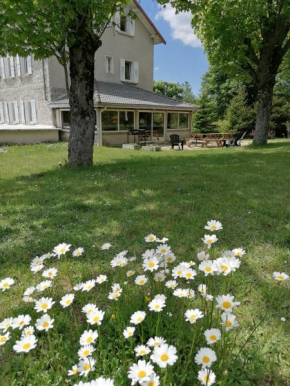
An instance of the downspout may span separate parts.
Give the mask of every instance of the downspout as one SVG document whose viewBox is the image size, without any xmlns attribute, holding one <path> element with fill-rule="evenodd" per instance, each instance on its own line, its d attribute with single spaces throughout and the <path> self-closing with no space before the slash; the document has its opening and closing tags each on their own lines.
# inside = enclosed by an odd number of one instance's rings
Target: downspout
<svg viewBox="0 0 290 386">
<path fill-rule="evenodd" d="M 42 59 L 42 63 L 43 77 L 44 89 L 44 93 L 45 101 L 48 102 L 47 93 L 46 77 L 45 74 L 45 64 L 44 59 Z"/>
</svg>

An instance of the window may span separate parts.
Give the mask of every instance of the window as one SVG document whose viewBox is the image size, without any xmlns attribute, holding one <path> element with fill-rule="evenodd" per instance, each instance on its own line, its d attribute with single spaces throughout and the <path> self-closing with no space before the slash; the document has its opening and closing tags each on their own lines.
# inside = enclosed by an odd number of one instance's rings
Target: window
<svg viewBox="0 0 290 386">
<path fill-rule="evenodd" d="M 102 113 L 102 130 L 105 131 L 117 131 L 118 129 L 118 111 L 105 111 L 103 112 Z"/>
<path fill-rule="evenodd" d="M 120 12 L 116 12 L 115 17 L 115 29 L 119 32 L 125 34 L 129 36 L 135 36 L 135 20 L 131 18 L 127 15 L 121 14 Z"/>
<path fill-rule="evenodd" d="M 189 128 L 188 122 L 189 120 L 189 115 L 186 113 L 180 113 L 179 116 L 179 129 L 185 129 Z"/>
<path fill-rule="evenodd" d="M 130 111 L 120 111 L 119 114 L 119 130 L 127 130 L 134 129 L 134 112 Z"/>
<path fill-rule="evenodd" d="M 17 101 L 15 101 L 10 104 L 11 117 L 10 121 L 15 124 L 18 123 L 19 123 L 18 105 Z"/>
<path fill-rule="evenodd" d="M 170 129 L 178 129 L 178 113 L 168 113 L 168 117 L 167 128 Z"/>
<path fill-rule="evenodd" d="M 26 74 L 32 74 L 32 57 L 30 56 L 26 56 L 28 57 L 23 58 L 23 73 Z"/>
<path fill-rule="evenodd" d="M 9 76 L 10 78 L 14 78 L 15 77 L 14 64 L 14 58 L 12 57 L 8 57 L 8 66 Z"/>
<path fill-rule="evenodd" d="M 37 123 L 36 110 L 36 105 L 35 100 L 31 100 L 27 102 L 27 115 L 28 123 L 32 124 L 36 124 Z"/>
<path fill-rule="evenodd" d="M 128 20 L 127 16 L 123 15 L 121 15 L 120 20 L 120 30 L 123 32 L 128 32 Z"/>
<path fill-rule="evenodd" d="M 113 74 L 114 73 L 113 58 L 114 57 L 106 56 L 106 72 L 109 73 Z"/>
<path fill-rule="evenodd" d="M 69 129 L 70 127 L 70 115 L 71 115 L 70 111 L 63 111 L 61 112 L 62 124 L 62 128 L 64 128 Z"/>
<path fill-rule="evenodd" d="M 125 80 L 127 80 L 131 81 L 132 79 L 132 62 L 126 61 L 125 62 Z"/>
<path fill-rule="evenodd" d="M 132 111 L 113 111 L 107 110 L 102 113 L 102 130 L 105 131 L 126 131 L 130 129 L 134 129 L 134 112 Z"/>
<path fill-rule="evenodd" d="M 128 82 L 136 84 L 140 83 L 139 82 L 139 63 L 130 61 L 129 60 L 121 59 L 120 62 L 120 80 L 123 82 Z"/>
</svg>

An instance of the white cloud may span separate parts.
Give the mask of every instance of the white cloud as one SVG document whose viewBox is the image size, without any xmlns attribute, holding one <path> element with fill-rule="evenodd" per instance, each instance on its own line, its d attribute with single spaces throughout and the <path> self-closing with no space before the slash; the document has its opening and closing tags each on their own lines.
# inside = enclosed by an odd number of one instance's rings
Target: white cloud
<svg viewBox="0 0 290 386">
<path fill-rule="evenodd" d="M 201 42 L 194 33 L 191 25 L 191 21 L 192 15 L 188 12 L 183 12 L 175 15 L 175 9 L 171 5 L 167 5 L 166 8 L 160 7 L 160 8 L 156 16 L 156 20 L 161 19 L 169 23 L 171 30 L 172 30 L 171 35 L 174 40 L 178 40 L 182 41 L 184 45 L 187 45 L 195 48 L 203 46 Z"/>
</svg>

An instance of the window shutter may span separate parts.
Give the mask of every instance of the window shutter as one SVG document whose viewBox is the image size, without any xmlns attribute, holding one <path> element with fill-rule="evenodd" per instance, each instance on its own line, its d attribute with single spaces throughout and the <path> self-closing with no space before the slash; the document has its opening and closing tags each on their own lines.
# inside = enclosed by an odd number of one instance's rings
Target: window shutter
<svg viewBox="0 0 290 386">
<path fill-rule="evenodd" d="M 32 100 L 30 101 L 31 105 L 32 121 L 35 125 L 37 123 L 36 108 L 36 104 L 35 100 Z"/>
<path fill-rule="evenodd" d="M 9 118 L 8 103 L 6 102 L 4 102 L 4 106 L 5 118 L 6 123 L 9 123 Z"/>
<path fill-rule="evenodd" d="M 32 74 L 32 57 L 30 54 L 27 58 L 27 72 L 28 74 Z"/>
<path fill-rule="evenodd" d="M 115 29 L 118 31 L 120 31 L 120 27 L 121 21 L 120 13 L 118 10 L 115 15 Z"/>
<path fill-rule="evenodd" d="M 135 19 L 134 21 L 131 17 L 129 20 L 129 31 L 131 32 L 129 32 L 131 36 L 135 36 Z"/>
<path fill-rule="evenodd" d="M 13 78 L 15 77 L 14 63 L 14 59 L 13 57 L 9 57 L 10 71 L 10 77 Z"/>
<path fill-rule="evenodd" d="M 19 55 L 17 55 L 16 58 L 17 75 L 20 76 L 21 76 L 21 72 L 20 59 Z"/>
<path fill-rule="evenodd" d="M 0 68 L 2 79 L 5 79 L 5 66 L 3 57 L 1 57 L 0 60 L 0 67 L 2 68 Z"/>
<path fill-rule="evenodd" d="M 25 115 L 24 104 L 23 100 L 20 100 L 20 122 L 24 124 L 26 123 L 25 120 Z"/>
<path fill-rule="evenodd" d="M 3 104 L 4 103 L 0 102 L 0 123 L 3 124 L 4 122 L 4 117 Z"/>
<path fill-rule="evenodd" d="M 134 83 L 139 83 L 139 64 L 138 62 L 134 62 Z"/>
<path fill-rule="evenodd" d="M 16 100 L 15 102 L 13 102 L 14 113 L 15 119 L 14 123 L 19 123 L 19 119 L 18 108 L 18 104 Z"/>
<path fill-rule="evenodd" d="M 125 59 L 121 59 L 120 62 L 120 79 L 121 81 L 125 81 Z"/>
</svg>

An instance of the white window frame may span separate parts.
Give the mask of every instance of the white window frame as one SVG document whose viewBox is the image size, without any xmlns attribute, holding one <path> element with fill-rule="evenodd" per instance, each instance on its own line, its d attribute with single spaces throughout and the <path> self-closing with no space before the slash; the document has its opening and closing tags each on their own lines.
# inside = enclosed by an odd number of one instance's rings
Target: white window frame
<svg viewBox="0 0 290 386">
<path fill-rule="evenodd" d="M 133 117 L 134 125 L 134 130 L 136 126 L 136 120 L 135 122 L 136 114 L 135 110 L 129 109 L 107 109 L 101 112 L 101 122 L 102 120 L 102 114 L 106 112 L 117 112 L 118 114 L 118 129 L 116 130 L 103 130 L 103 123 L 102 126 L 102 133 L 126 133 L 126 131 L 124 130 L 120 130 L 120 112 L 133 112 L 134 118 Z"/>
<path fill-rule="evenodd" d="M 186 130 L 190 129 L 189 120 L 190 113 L 185 111 L 186 112 L 174 111 L 168 111 L 167 114 L 167 125 L 166 130 L 171 131 L 182 130 Z M 169 129 L 168 126 L 168 114 L 178 114 L 178 118 L 177 127 L 176 129 Z M 188 123 L 187 128 L 181 128 L 179 127 L 180 123 L 180 114 L 187 114 L 188 118 Z"/>
<path fill-rule="evenodd" d="M 128 15 L 121 15 L 120 12 L 116 12 L 115 17 L 115 27 L 116 31 L 121 34 L 130 37 L 134 37 L 135 35 L 135 20 L 133 19 Z M 126 31 L 121 30 L 121 17 L 124 16 L 126 17 Z"/>
<path fill-rule="evenodd" d="M 113 56 L 111 56 L 107 55 L 105 58 L 106 73 L 109 74 L 114 74 L 114 60 Z M 109 71 L 109 59 L 111 62 L 111 71 Z"/>
<path fill-rule="evenodd" d="M 132 84 L 138 84 L 139 82 L 139 62 L 135 62 L 131 60 L 125 59 L 120 59 L 120 78 L 121 82 L 124 82 Z M 126 62 L 130 63 L 131 65 L 130 75 L 131 79 L 126 79 Z"/>
</svg>

